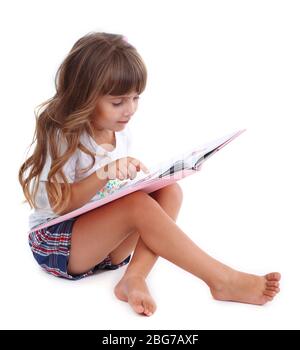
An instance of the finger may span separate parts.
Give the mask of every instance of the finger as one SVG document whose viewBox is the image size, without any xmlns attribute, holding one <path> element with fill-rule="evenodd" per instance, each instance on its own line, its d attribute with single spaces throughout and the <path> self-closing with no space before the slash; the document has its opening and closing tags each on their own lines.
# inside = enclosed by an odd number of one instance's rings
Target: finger
<svg viewBox="0 0 300 350">
<path fill-rule="evenodd" d="M 116 178 L 117 170 L 116 163 L 114 162 L 112 162 L 107 165 L 107 173 L 108 179 L 114 179 Z"/>
<path fill-rule="evenodd" d="M 133 164 L 134 164 L 137 170 L 138 171 L 142 170 L 146 173 L 149 173 L 150 172 L 146 166 L 139 160 L 135 158 L 133 158 L 129 161 Z"/>
<path fill-rule="evenodd" d="M 126 179 L 127 178 L 128 178 L 130 174 L 128 168 L 129 163 L 127 159 L 125 158 L 121 159 L 118 163 L 118 166 L 120 170 Z"/>
<path fill-rule="evenodd" d="M 130 177 L 130 179 L 134 179 L 137 175 L 136 167 L 131 163 L 130 162 L 128 166 L 128 170 Z"/>
<path fill-rule="evenodd" d="M 145 173 L 150 173 L 149 169 L 141 162 L 140 163 L 140 169 Z"/>
<path fill-rule="evenodd" d="M 127 175 L 125 175 L 124 171 L 123 171 L 119 168 L 117 172 L 117 178 L 121 180 L 123 180 L 127 179 Z"/>
<path fill-rule="evenodd" d="M 112 180 L 117 178 L 121 180 L 125 179 L 126 177 L 126 170 L 124 171 L 121 166 L 121 169 L 120 166 L 120 162 L 118 161 L 114 162 L 112 162 L 108 164 L 108 178 Z"/>
<path fill-rule="evenodd" d="M 119 164 L 118 171 L 118 175 L 119 179 L 123 180 L 128 178 L 128 174 L 127 167 L 121 164 Z"/>
</svg>

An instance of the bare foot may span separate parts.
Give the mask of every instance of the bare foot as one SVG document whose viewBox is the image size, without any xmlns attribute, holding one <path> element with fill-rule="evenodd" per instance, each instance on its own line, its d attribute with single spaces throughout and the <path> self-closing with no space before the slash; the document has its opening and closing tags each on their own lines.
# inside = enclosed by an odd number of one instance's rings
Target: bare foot
<svg viewBox="0 0 300 350">
<path fill-rule="evenodd" d="M 128 302 L 135 311 L 140 314 L 145 314 L 146 316 L 150 316 L 154 313 L 156 309 L 156 305 L 153 299 L 150 294 L 144 278 L 141 276 L 132 275 L 127 277 L 125 275 L 116 286 L 114 292 L 117 298 L 123 301 Z"/>
<path fill-rule="evenodd" d="M 254 304 L 258 305 L 262 305 L 269 301 L 271 301 L 274 297 L 280 290 L 279 287 L 279 283 L 281 276 L 279 272 L 270 273 L 264 276 L 259 276 L 245 273 L 233 270 L 230 274 L 228 279 L 225 283 L 220 285 L 216 288 L 211 288 L 211 292 L 214 298 L 218 300 L 223 300 Z"/>
</svg>

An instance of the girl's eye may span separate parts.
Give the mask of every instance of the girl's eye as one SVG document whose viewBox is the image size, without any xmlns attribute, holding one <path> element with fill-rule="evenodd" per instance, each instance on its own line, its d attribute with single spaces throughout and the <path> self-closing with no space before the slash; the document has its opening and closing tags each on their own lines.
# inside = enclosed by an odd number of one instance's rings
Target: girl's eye
<svg viewBox="0 0 300 350">
<path fill-rule="evenodd" d="M 118 103 L 112 103 L 113 106 L 120 106 L 123 102 L 122 101 Z M 133 99 L 137 100 L 139 99 L 139 96 L 138 96 Z"/>
</svg>

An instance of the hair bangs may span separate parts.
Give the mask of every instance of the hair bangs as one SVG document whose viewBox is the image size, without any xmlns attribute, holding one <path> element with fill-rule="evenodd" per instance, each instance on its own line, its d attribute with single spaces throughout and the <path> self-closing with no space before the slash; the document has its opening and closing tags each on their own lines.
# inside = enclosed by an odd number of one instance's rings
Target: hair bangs
<svg viewBox="0 0 300 350">
<path fill-rule="evenodd" d="M 147 72 L 146 67 L 143 61 L 135 56 L 130 57 L 126 56 L 114 55 L 114 56 L 108 67 L 105 82 L 102 91 L 104 95 L 109 94 L 107 95 L 117 96 L 126 94 L 132 92 L 136 92 L 140 94 L 145 90 L 147 78 Z"/>
</svg>

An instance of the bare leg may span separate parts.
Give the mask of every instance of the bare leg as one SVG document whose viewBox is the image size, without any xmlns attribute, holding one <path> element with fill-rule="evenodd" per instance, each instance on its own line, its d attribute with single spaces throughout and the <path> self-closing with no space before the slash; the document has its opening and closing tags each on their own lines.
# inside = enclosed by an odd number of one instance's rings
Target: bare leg
<svg viewBox="0 0 300 350">
<path fill-rule="evenodd" d="M 115 295 L 121 300 L 128 302 L 137 313 L 143 313 L 148 316 L 152 315 L 156 309 L 156 305 L 150 294 L 145 280 L 157 260 L 158 256 L 146 246 L 142 239 L 140 237 L 131 260 L 124 275 L 115 288 Z M 150 194 L 167 214 L 175 221 L 176 221 L 182 202 L 182 190 L 178 184 L 172 184 Z M 128 244 L 122 244 L 119 249 L 118 253 L 125 250 L 124 257 L 128 256 Z M 131 237 L 126 239 L 129 241 Z"/>
<path fill-rule="evenodd" d="M 178 183 L 174 183 L 149 194 L 161 207 L 175 222 L 182 203 L 183 197 L 183 193 L 181 188 Z M 131 254 L 135 249 L 139 240 L 140 236 L 137 231 L 133 231 L 122 243 L 109 254 L 113 264 L 117 264 L 121 262 Z"/>
<path fill-rule="evenodd" d="M 133 193 L 88 212 L 80 215 L 74 224 L 72 232 L 70 253 L 68 263 L 68 272 L 74 275 L 83 273 L 91 269 L 110 254 L 111 254 L 114 263 L 122 261 L 133 249 L 139 236 L 135 222 L 138 214 L 137 210 L 144 207 L 144 198 L 149 198 L 151 201 L 156 203 L 154 199 L 142 192 L 135 192 Z M 142 216 L 147 217 L 146 211 Z M 123 248 L 121 253 L 119 247 Z M 124 253 L 124 248 L 127 249 Z"/>
<path fill-rule="evenodd" d="M 259 276 L 243 273 L 235 270 L 227 266 L 212 258 L 198 247 L 170 218 L 155 205 L 151 205 L 147 211 L 152 218 L 145 221 L 143 216 L 137 216 L 137 227 L 141 235 L 143 241 L 152 251 L 177 265 L 205 281 L 208 285 L 214 298 L 221 300 L 228 300 L 261 305 L 272 300 L 275 295 L 279 292 L 279 287 L 280 273 L 273 273 L 263 276 Z M 152 234 L 144 234 L 149 231 Z M 150 204 L 149 200 L 145 205 Z"/>
<path fill-rule="evenodd" d="M 69 271 L 80 273 L 93 266 L 119 245 L 134 229 L 139 233 L 144 243 L 150 250 L 196 276 L 207 283 L 214 297 L 221 300 L 228 300 L 256 304 L 263 304 L 272 299 L 279 290 L 280 273 L 274 273 L 263 276 L 256 276 L 243 273 L 234 270 L 211 257 L 198 247 L 175 223 L 153 198 L 142 192 L 138 191 L 116 201 L 83 215 L 75 223 L 73 229 L 69 264 Z"/>
</svg>

